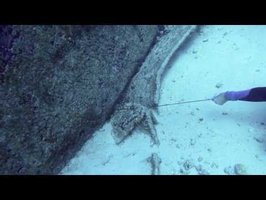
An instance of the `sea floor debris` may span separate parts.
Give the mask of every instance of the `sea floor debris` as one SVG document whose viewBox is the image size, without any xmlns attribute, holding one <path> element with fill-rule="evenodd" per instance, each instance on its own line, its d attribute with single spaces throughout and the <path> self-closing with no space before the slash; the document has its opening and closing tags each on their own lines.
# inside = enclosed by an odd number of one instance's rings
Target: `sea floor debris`
<svg viewBox="0 0 266 200">
<path fill-rule="evenodd" d="M 157 153 L 152 153 L 152 155 L 148 158 L 147 159 L 147 163 L 148 161 L 151 165 L 152 170 L 151 171 L 151 175 L 160 175 L 160 165 L 162 162 L 161 158 L 159 157 Z"/>
<path fill-rule="evenodd" d="M 154 144 L 159 145 L 160 143 L 157 135 L 156 130 L 154 125 L 158 123 L 152 111 L 150 109 L 138 104 L 128 103 L 123 105 L 122 105 L 117 109 L 115 114 L 111 121 L 113 128 L 112 134 L 115 140 L 116 144 L 119 144 L 124 141 L 124 140 L 127 136 L 131 135 L 134 130 L 139 129 L 150 134 L 152 141 L 153 146 Z"/>
<path fill-rule="evenodd" d="M 162 36 L 152 49 L 137 73 L 132 79 L 120 102 L 116 105 L 114 114 L 111 119 L 111 123 L 113 128 L 112 135 L 116 143 L 119 144 L 123 141 L 137 129 L 139 128 L 150 135 L 152 140 L 153 144 L 159 145 L 159 140 L 156 132 L 155 125 L 158 123 L 154 116 L 153 111 L 158 111 L 158 105 L 160 94 L 160 86 L 163 75 L 167 68 L 168 64 L 173 56 L 179 48 L 196 29 L 197 26 L 187 25 L 183 25 L 181 26 L 168 26 L 169 32 Z"/>
</svg>

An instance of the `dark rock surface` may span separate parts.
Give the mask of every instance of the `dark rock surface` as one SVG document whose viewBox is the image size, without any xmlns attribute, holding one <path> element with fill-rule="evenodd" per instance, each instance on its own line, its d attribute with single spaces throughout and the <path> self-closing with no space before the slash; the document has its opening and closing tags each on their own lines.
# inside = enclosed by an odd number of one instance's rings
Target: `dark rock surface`
<svg viewBox="0 0 266 200">
<path fill-rule="evenodd" d="M 91 136 L 93 132 L 101 127 L 110 117 L 114 110 L 114 106 L 119 100 L 144 61 L 149 51 L 155 42 L 159 32 L 158 26 L 76 26 L 17 26 L 0 27 L 1 44 L 0 65 L 1 70 L 0 85 L 0 174 L 57 174 Z"/>
</svg>

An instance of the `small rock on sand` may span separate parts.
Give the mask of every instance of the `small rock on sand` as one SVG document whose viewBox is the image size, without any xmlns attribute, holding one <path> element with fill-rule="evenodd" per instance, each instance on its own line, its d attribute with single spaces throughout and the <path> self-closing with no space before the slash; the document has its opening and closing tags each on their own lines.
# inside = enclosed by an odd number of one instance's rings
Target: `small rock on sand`
<svg viewBox="0 0 266 200">
<path fill-rule="evenodd" d="M 203 118 L 199 118 L 199 120 L 201 123 L 204 119 Z"/>
<path fill-rule="evenodd" d="M 227 166 L 229 167 L 224 168 L 224 172 L 229 175 L 234 175 L 234 170 L 231 166 Z"/>
<path fill-rule="evenodd" d="M 262 143 L 264 142 L 264 139 L 260 137 L 255 137 L 257 136 L 253 137 L 257 142 Z"/>
<path fill-rule="evenodd" d="M 203 159 L 204 158 L 200 156 L 198 159 L 198 160 L 200 163 Z"/>
<path fill-rule="evenodd" d="M 234 167 L 235 174 L 238 175 L 243 175 L 247 174 L 247 169 L 245 165 L 241 164 L 236 164 Z"/>
<path fill-rule="evenodd" d="M 216 89 L 217 87 L 218 89 L 222 87 L 224 85 L 221 83 L 217 83 L 216 85 Z"/>
<path fill-rule="evenodd" d="M 211 165 L 211 168 L 216 168 L 217 170 L 218 166 L 217 164 L 213 162 Z"/>
<path fill-rule="evenodd" d="M 183 166 L 185 170 L 189 170 L 195 166 L 194 162 L 191 160 L 186 160 L 183 165 Z"/>
<path fill-rule="evenodd" d="M 199 165 L 195 167 L 199 175 L 209 175 L 210 173 L 201 166 L 203 165 Z"/>
<path fill-rule="evenodd" d="M 193 146 L 196 144 L 196 140 L 194 139 L 190 139 L 190 145 Z"/>
</svg>

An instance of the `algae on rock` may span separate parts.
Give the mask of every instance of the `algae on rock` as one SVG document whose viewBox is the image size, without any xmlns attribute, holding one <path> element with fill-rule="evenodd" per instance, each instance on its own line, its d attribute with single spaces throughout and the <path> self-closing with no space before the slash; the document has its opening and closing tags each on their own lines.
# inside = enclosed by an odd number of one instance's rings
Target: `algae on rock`
<svg viewBox="0 0 266 200">
<path fill-rule="evenodd" d="M 9 27 L 19 35 L 14 41 L 12 48 L 6 54 L 2 54 L 0 49 L 0 62 L 6 62 L 4 69 L 0 67 L 0 170 L 0 174 L 58 174 L 65 165 L 75 154 L 94 132 L 104 124 L 112 113 L 118 98 L 141 64 L 155 40 L 158 33 L 158 25 L 92 25 L 13 25 Z M 10 44 L 10 37 L 4 37 L 0 27 L 0 44 Z M 1 60 L 8 53 L 14 54 L 11 59 Z"/>
</svg>

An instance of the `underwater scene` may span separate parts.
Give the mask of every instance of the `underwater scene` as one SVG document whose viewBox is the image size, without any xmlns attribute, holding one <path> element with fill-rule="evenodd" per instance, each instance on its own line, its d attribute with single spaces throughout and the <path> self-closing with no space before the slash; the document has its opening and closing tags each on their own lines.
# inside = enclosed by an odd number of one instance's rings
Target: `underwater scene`
<svg viewBox="0 0 266 200">
<path fill-rule="evenodd" d="M 0 174 L 60 175 L 266 175 L 266 57 L 264 53 L 266 45 L 266 26 L 261 25 L 76 25 L 0 25 Z"/>
</svg>

